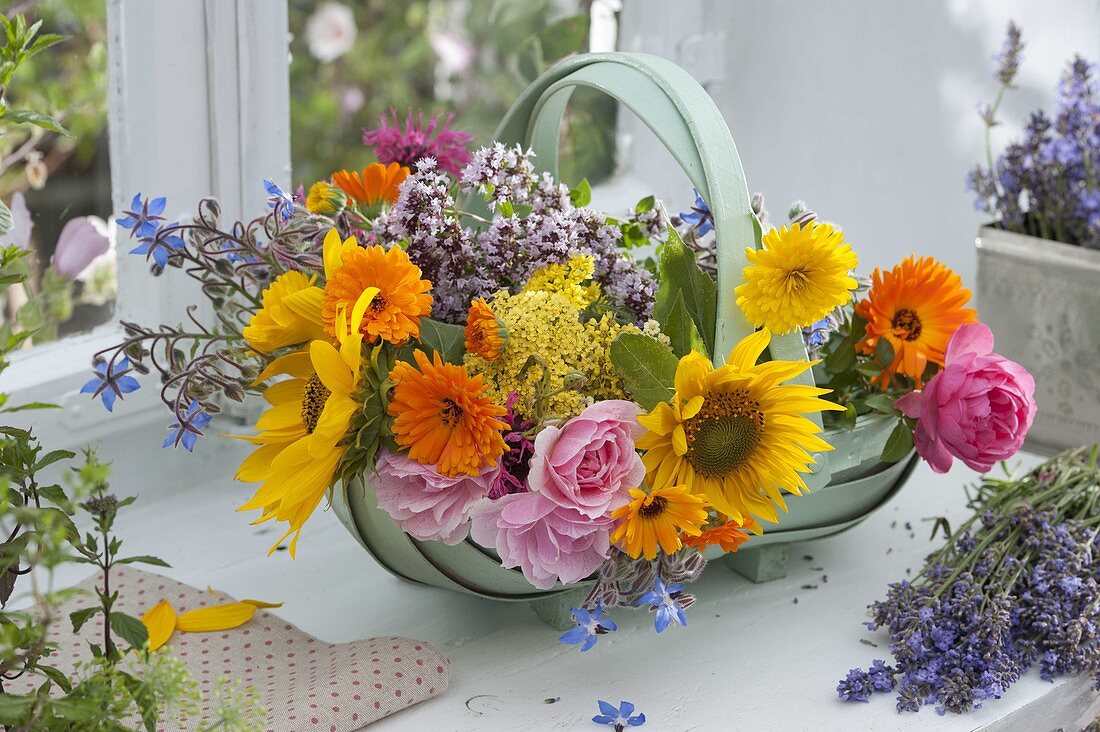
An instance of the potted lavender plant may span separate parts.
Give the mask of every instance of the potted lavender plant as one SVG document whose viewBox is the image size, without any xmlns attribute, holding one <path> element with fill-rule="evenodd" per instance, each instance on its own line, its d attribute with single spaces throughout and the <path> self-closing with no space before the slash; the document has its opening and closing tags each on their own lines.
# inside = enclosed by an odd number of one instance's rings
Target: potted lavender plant
<svg viewBox="0 0 1100 732">
<path fill-rule="evenodd" d="M 1013 88 L 1023 46 L 1018 26 L 1010 22 L 1004 46 L 995 58 L 1000 86 L 995 101 L 981 111 L 986 127 L 986 162 L 969 173 L 968 188 L 976 195 L 975 208 L 989 214 L 993 221 L 980 229 L 978 240 L 978 297 L 984 321 L 999 334 L 998 345 L 1006 356 L 1022 364 L 1036 377 L 1038 412 L 1027 442 L 1031 449 L 1047 453 L 1079 443 L 1084 436 L 1100 434 L 1100 381 L 1094 366 L 1100 359 L 1100 212 L 1100 90 L 1096 79 L 1097 64 L 1078 56 L 1070 62 L 1058 86 L 1058 106 L 1052 118 L 1040 110 L 1030 115 L 1022 139 L 1009 144 L 995 160 L 989 136 L 1003 95 Z"/>
</svg>

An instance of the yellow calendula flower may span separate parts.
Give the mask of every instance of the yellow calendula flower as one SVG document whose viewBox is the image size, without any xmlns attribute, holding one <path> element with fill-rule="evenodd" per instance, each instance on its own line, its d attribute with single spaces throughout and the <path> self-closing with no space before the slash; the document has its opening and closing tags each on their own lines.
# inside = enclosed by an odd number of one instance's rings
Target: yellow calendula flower
<svg viewBox="0 0 1100 732">
<path fill-rule="evenodd" d="M 547 264 L 535 271 L 521 290 L 525 292 L 541 291 L 556 293 L 563 296 L 578 310 L 583 310 L 600 296 L 599 286 L 591 281 L 595 271 L 594 257 L 587 255 L 577 255 L 562 263 Z"/>
<path fill-rule="evenodd" d="M 751 514 L 775 523 L 778 519 L 776 505 L 786 511 L 782 491 L 799 494 L 808 489 L 800 473 L 808 473 L 814 461 L 810 453 L 834 449 L 818 436 L 819 426 L 804 415 L 844 408 L 819 398 L 830 390 L 783 383 L 809 369 L 816 361 L 768 361 L 756 364 L 771 340 L 767 329 L 751 334 L 734 347 L 725 364 L 715 370 L 708 358 L 694 351 L 680 359 L 675 376 L 675 393 L 671 401 L 662 403 L 638 420 L 647 430 L 636 443 L 641 451 L 651 487 L 686 485 L 695 494 L 704 495 L 711 507 L 743 524 Z"/>
<path fill-rule="evenodd" d="M 310 213 L 328 216 L 336 216 L 344 210 L 347 202 L 347 195 L 343 190 L 324 181 L 318 181 L 311 186 L 308 192 L 306 200 L 306 208 Z"/>
<path fill-rule="evenodd" d="M 245 482 L 263 481 L 254 496 L 237 510 L 262 509 L 263 513 L 256 523 L 274 519 L 288 524 L 289 528 L 270 549 L 273 553 L 282 540 L 293 534 L 290 549 L 292 557 L 303 526 L 330 487 L 347 446 L 345 439 L 353 415 L 363 407 L 357 399 L 361 374 L 362 338 L 359 328 L 364 312 L 378 292 L 376 288 L 368 288 L 356 303 L 349 322 L 343 310 L 338 315 L 339 350 L 327 341 L 314 340 L 307 349 L 276 359 L 260 374 L 259 382 L 281 375 L 291 377 L 272 384 L 264 391 L 264 398 L 273 405 L 257 421 L 258 435 L 241 437 L 260 446 L 241 464 L 236 478 Z"/>
<path fill-rule="evenodd" d="M 629 556 L 636 559 L 642 555 L 648 560 L 656 559 L 658 546 L 665 555 L 673 554 L 682 548 L 681 534 L 697 537 L 708 517 L 707 505 L 703 499 L 689 492 L 687 485 L 658 487 L 648 492 L 636 488 L 630 490 L 630 502 L 614 510 L 610 516 L 619 522 L 610 538 L 611 542 L 618 545 Z"/>
<path fill-rule="evenodd" d="M 278 276 L 263 292 L 261 309 L 255 313 L 243 331 L 244 338 L 254 350 L 266 354 L 285 347 L 301 344 L 316 338 L 324 338 L 324 330 L 319 317 L 319 308 L 314 316 L 309 310 L 310 291 L 319 289 L 314 286 L 317 275 L 309 276 L 297 271 L 288 271 Z"/>
<path fill-rule="evenodd" d="M 849 302 L 858 282 L 848 274 L 859 264 L 856 255 L 844 241 L 843 233 L 827 224 L 812 222 L 771 230 L 762 238 L 762 249 L 746 248 L 746 255 L 750 263 L 743 271 L 744 283 L 736 288 L 737 302 L 750 322 L 759 327 L 763 326 L 776 333 L 785 333 L 800 327 L 810 326 L 837 307 Z"/>
</svg>

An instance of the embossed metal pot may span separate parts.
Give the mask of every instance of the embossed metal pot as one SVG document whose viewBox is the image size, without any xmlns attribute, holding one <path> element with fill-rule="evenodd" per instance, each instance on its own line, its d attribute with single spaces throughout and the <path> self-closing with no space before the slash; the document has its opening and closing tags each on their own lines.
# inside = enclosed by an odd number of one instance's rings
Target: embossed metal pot
<svg viewBox="0 0 1100 732">
<path fill-rule="evenodd" d="M 582 85 L 611 95 L 645 122 L 677 160 L 714 214 L 718 257 L 718 307 L 715 360 L 720 362 L 733 346 L 753 329 L 736 305 L 733 291 L 745 265 L 744 245 L 755 240 L 750 202 L 740 159 L 727 126 L 709 96 L 683 69 L 661 58 L 644 54 L 613 53 L 578 56 L 559 64 L 537 79 L 517 100 L 496 132 L 495 139 L 508 144 L 518 142 L 535 149 L 537 164 L 555 174 L 560 125 L 572 91 Z M 790 511 L 779 526 L 750 541 L 735 556 L 734 567 L 754 579 L 767 579 L 785 573 L 785 543 L 829 535 L 851 527 L 884 503 L 904 482 L 915 460 L 912 454 L 898 464 L 884 465 L 877 460 L 893 424 L 892 419 L 872 416 L 859 419 L 853 432 L 828 432 L 824 437 L 836 450 L 818 457 L 817 473 L 807 477 L 812 493 L 788 501 Z M 453 546 L 410 538 L 379 508 L 367 475 L 349 485 L 337 486 L 333 500 L 335 512 L 368 552 L 393 574 L 409 580 L 500 600 L 522 601 L 541 600 L 544 616 L 553 623 L 562 620 L 561 603 L 576 595 L 576 587 L 557 586 L 546 591 L 530 587 L 519 571 L 502 568 L 493 552 L 468 541 Z M 794 359 L 807 357 L 800 333 L 774 337 L 770 350 L 772 358 Z M 806 373 L 806 383 L 812 383 L 812 374 Z"/>
<path fill-rule="evenodd" d="M 996 333 L 996 352 L 1022 364 L 1035 376 L 1038 411 L 1025 445 L 1033 451 L 1052 453 L 1098 438 L 1100 429 L 1100 251 L 1019 234 L 992 227 L 982 227 L 977 240 L 978 258 L 977 303 L 982 320 Z"/>
</svg>

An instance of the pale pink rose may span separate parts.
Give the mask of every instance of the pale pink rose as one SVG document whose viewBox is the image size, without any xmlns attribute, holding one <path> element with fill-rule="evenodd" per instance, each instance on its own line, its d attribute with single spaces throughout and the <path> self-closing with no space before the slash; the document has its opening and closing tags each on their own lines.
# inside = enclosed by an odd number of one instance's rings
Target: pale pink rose
<svg viewBox="0 0 1100 732">
<path fill-rule="evenodd" d="M 449 545 L 455 545 L 464 540 L 468 534 L 470 509 L 485 497 L 500 465 L 485 468 L 480 475 L 447 477 L 440 474 L 431 466 L 423 465 L 401 454 L 382 449 L 376 464 L 377 473 L 372 477 L 379 508 L 387 512 L 406 533 L 419 540 L 437 540 Z"/>
<path fill-rule="evenodd" d="M 486 547 L 495 549 L 504 567 L 521 569 L 525 579 L 538 589 L 549 589 L 559 580 L 564 583 L 578 582 L 592 574 L 607 557 L 609 549 L 609 534 L 613 523 L 610 518 L 589 519 L 572 509 L 560 506 L 539 493 L 519 493 L 481 502 L 472 508 L 470 534 L 474 541 Z"/>
<path fill-rule="evenodd" d="M 539 492 L 558 505 L 573 509 L 590 518 L 598 518 L 629 501 L 629 489 L 638 487 L 645 475 L 645 468 L 633 442 L 645 431 L 637 422 L 640 406 L 620 399 L 597 402 L 560 426 L 547 426 L 536 436 L 528 481 L 530 490 Z"/>
<path fill-rule="evenodd" d="M 948 343 L 944 368 L 927 383 L 923 391 L 910 393 L 894 403 L 907 416 L 918 420 L 914 436 L 916 451 L 939 473 L 947 472 L 955 456 L 975 470 L 987 473 L 996 462 L 1010 458 L 1019 450 L 1032 423 L 1037 407 L 1033 397 L 1035 386 L 1033 378 L 1022 366 L 992 352 L 994 341 L 992 331 L 982 323 L 960 325 Z"/>
<path fill-rule="evenodd" d="M 110 250 L 110 241 L 106 232 L 106 225 L 99 217 L 86 216 L 71 219 L 67 222 L 60 233 L 52 259 L 53 266 L 61 275 L 71 280 L 79 278 L 91 264 Z"/>
</svg>

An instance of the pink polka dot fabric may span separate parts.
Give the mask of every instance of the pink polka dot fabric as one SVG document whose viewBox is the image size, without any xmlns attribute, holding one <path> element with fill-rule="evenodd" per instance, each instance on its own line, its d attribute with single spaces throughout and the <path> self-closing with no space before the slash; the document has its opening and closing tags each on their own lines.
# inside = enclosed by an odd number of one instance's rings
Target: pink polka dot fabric
<svg viewBox="0 0 1100 732">
<path fill-rule="evenodd" d="M 231 631 L 208 633 L 174 633 L 168 644 L 200 683 L 204 698 L 208 698 L 217 678 L 225 676 L 257 689 L 268 716 L 267 731 L 290 732 L 321 730 L 325 732 L 353 732 L 374 721 L 442 693 L 449 683 L 449 660 L 435 648 L 422 642 L 400 637 L 374 638 L 343 644 L 321 642 L 262 608 L 248 623 Z M 116 609 L 137 616 L 162 599 L 168 599 L 178 614 L 191 609 L 230 602 L 232 598 L 217 596 L 162 576 L 122 566 L 112 574 L 112 588 L 120 591 Z M 75 636 L 66 622 L 57 625 L 58 654 L 53 664 L 69 673 L 78 661 L 89 658 L 88 642 L 102 643 L 102 624 L 92 621 Z M 87 602 L 81 600 L 63 608 L 62 617 Z M 91 576 L 80 585 L 91 592 L 95 578 Z M 30 691 L 31 685 L 18 689 L 18 682 L 10 682 L 13 691 Z"/>
</svg>

